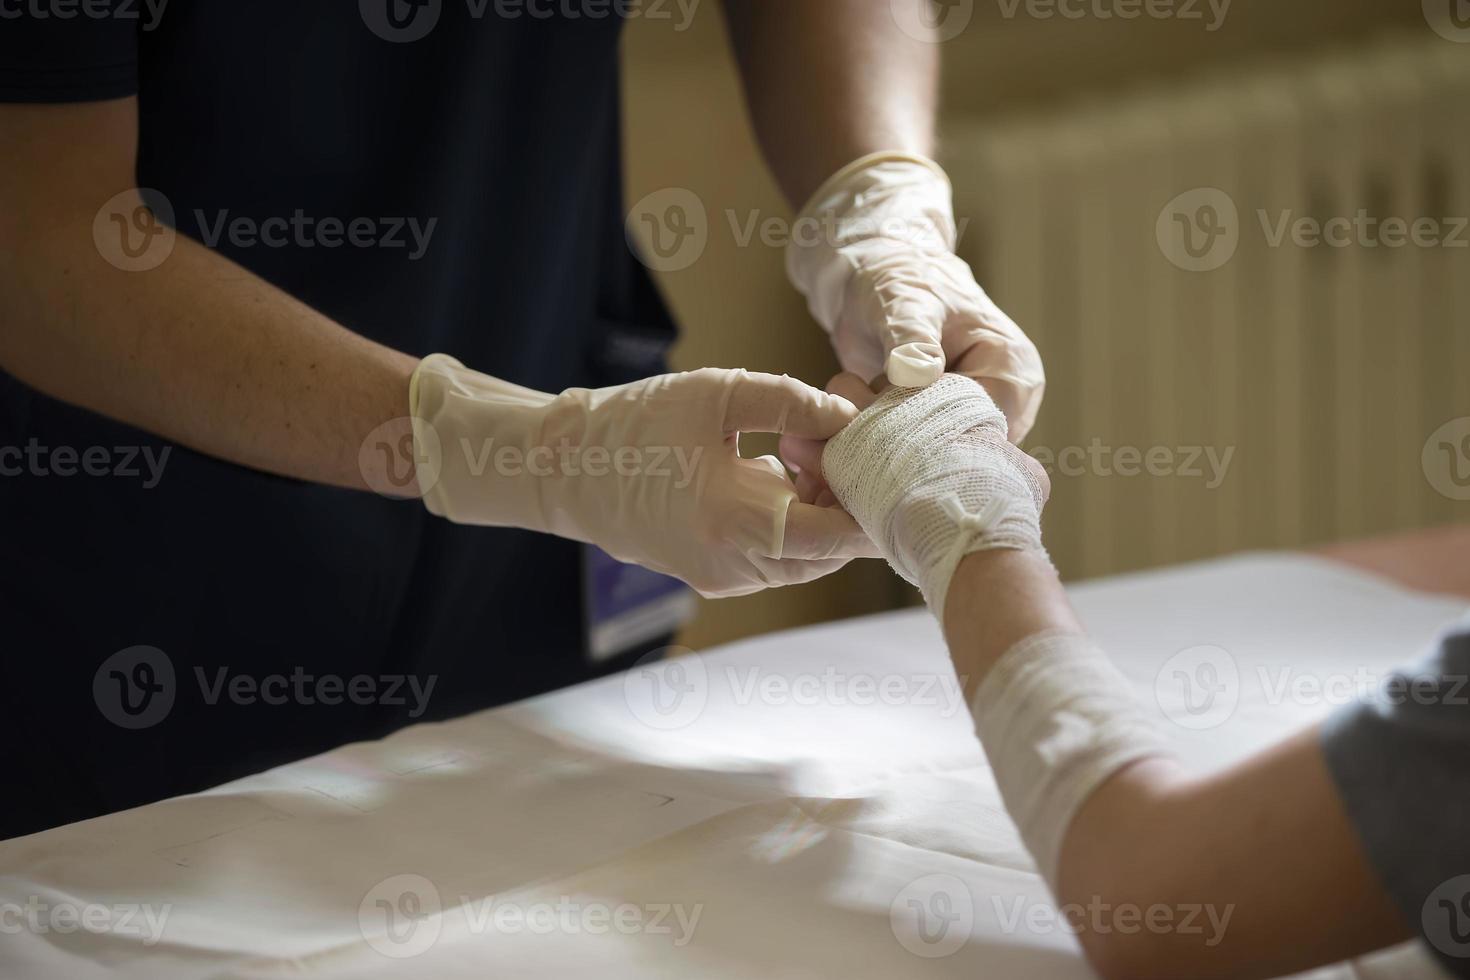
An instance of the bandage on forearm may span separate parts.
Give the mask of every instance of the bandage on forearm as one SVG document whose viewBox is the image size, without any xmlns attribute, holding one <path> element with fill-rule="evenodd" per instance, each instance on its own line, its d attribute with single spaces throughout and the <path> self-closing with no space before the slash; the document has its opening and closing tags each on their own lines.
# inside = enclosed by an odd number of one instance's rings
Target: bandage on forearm
<svg viewBox="0 0 1470 980">
<path fill-rule="evenodd" d="M 1106 780 L 1127 765 L 1145 758 L 1171 755 L 1164 742 L 1136 700 L 1130 686 L 1103 652 L 1085 636 L 1045 631 L 1021 641 L 1004 654 L 981 683 L 971 704 L 976 728 L 1008 810 L 1044 879 L 1055 889 L 1060 854 L 1065 835 L 1083 804 Z"/>
<path fill-rule="evenodd" d="M 975 551 L 1009 549 L 1044 553 L 1040 532 L 1041 490 L 1024 465 L 1024 454 L 1007 441 L 1007 420 L 982 387 L 969 378 L 949 374 L 926 388 L 891 388 L 825 446 L 822 472 L 833 492 L 902 577 L 920 588 L 934 613 L 942 617 L 948 585 L 961 558 Z"/>
</svg>

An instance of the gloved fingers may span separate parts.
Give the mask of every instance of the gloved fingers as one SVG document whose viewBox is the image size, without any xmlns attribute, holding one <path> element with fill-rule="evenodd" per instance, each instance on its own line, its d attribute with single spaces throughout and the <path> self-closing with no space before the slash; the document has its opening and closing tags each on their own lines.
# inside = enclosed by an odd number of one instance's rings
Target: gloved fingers
<svg viewBox="0 0 1470 980">
<path fill-rule="evenodd" d="M 802 584 L 813 581 L 840 570 L 850 562 L 849 558 L 837 558 L 817 560 L 774 559 L 752 554 L 749 559 L 762 577 L 768 587 L 777 587 Z"/>
<path fill-rule="evenodd" d="M 793 500 L 786 513 L 785 532 L 781 558 L 786 559 L 821 560 L 836 558 L 881 557 L 880 552 L 853 518 L 845 511 L 836 507 L 821 507 Z"/>
<path fill-rule="evenodd" d="M 952 371 L 981 382 L 1008 420 L 1010 440 L 1017 442 L 1024 438 L 1034 424 L 1045 389 L 1045 375 L 1039 352 L 1029 339 L 1001 310 L 986 311 L 977 309 L 956 316 L 946 330 L 946 347 Z"/>
<path fill-rule="evenodd" d="M 767 432 L 825 439 L 839 431 L 857 415 L 857 408 L 844 398 L 829 394 L 788 376 L 741 371 L 733 374 L 724 408 L 722 423 L 724 432 Z"/>
<path fill-rule="evenodd" d="M 933 264 L 913 261 L 905 254 L 882 257 L 857 274 L 866 288 L 866 317 L 876 328 L 885 351 L 884 372 L 889 382 L 899 387 L 925 387 L 945 373 L 946 361 L 943 345 L 943 334 L 948 312 L 945 300 L 926 282 L 925 273 Z"/>
</svg>

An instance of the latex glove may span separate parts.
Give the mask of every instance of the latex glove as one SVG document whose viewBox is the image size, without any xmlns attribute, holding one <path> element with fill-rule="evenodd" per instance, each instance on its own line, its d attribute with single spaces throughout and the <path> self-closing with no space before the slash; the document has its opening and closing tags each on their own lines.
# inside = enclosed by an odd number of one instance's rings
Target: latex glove
<svg viewBox="0 0 1470 980">
<path fill-rule="evenodd" d="M 785 470 L 776 458 L 741 459 L 736 446 L 740 431 L 789 432 L 816 438 L 831 437 L 858 414 L 852 404 L 788 377 L 715 369 L 665 375 L 602 390 L 570 389 L 558 395 L 534 391 L 468 369 L 450 357 L 434 354 L 419 364 L 409 388 L 420 493 L 429 511 L 461 524 L 520 527 L 596 544 L 615 558 L 678 577 L 707 597 L 731 596 L 812 580 L 841 568 L 850 558 L 876 554 L 865 534 L 843 510 L 800 503 Z"/>
<path fill-rule="evenodd" d="M 894 386 L 921 387 L 936 381 L 947 370 L 980 380 L 1009 420 L 1009 439 L 1018 443 L 1033 426 L 1046 382 L 1039 354 L 1025 334 L 981 289 L 967 264 L 954 254 L 957 238 L 950 181 L 937 163 L 920 156 L 884 152 L 859 159 L 834 175 L 814 195 L 798 216 L 785 257 L 790 281 L 807 297 L 812 315 L 828 331 L 843 368 L 869 381 L 883 374 Z"/>
</svg>

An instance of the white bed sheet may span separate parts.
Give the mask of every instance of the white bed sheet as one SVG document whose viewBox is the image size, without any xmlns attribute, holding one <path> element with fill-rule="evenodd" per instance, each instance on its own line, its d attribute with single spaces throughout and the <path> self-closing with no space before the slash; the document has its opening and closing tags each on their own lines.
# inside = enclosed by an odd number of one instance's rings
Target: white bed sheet
<svg viewBox="0 0 1470 980">
<path fill-rule="evenodd" d="M 627 976 L 650 977 L 1089 977 L 1074 939 L 1050 920 L 1051 903 L 1003 810 L 931 619 L 915 610 L 772 635 L 443 724 L 417 726 L 380 742 L 354 745 L 211 790 L 0 844 L 0 977 L 342 977 Z M 1418 594 L 1318 558 L 1254 555 L 1079 585 L 1070 590 L 1081 614 L 1192 761 L 1216 767 L 1325 715 L 1345 689 L 1411 658 L 1466 609 L 1464 600 Z M 6 908 L 94 908 L 106 931 L 18 928 Z M 1319 972 L 1320 977 L 1435 975 L 1411 948 Z M 1175 683 L 1179 670 L 1216 685 L 1215 713 L 1187 714 Z M 939 914 L 917 935 L 910 901 Z M 1312 683 L 1338 679 L 1317 697 Z"/>
</svg>

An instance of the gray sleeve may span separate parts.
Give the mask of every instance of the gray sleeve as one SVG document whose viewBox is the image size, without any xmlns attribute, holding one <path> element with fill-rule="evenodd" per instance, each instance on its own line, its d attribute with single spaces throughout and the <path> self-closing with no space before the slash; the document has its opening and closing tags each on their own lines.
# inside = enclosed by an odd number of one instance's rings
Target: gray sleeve
<svg viewBox="0 0 1470 980">
<path fill-rule="evenodd" d="M 1373 698 L 1339 709 L 1325 724 L 1321 740 L 1327 764 L 1350 818 L 1381 881 L 1409 924 L 1452 976 L 1470 977 L 1470 623 L 1463 623 L 1442 637 L 1435 651 L 1422 663 L 1389 676 Z"/>
</svg>

